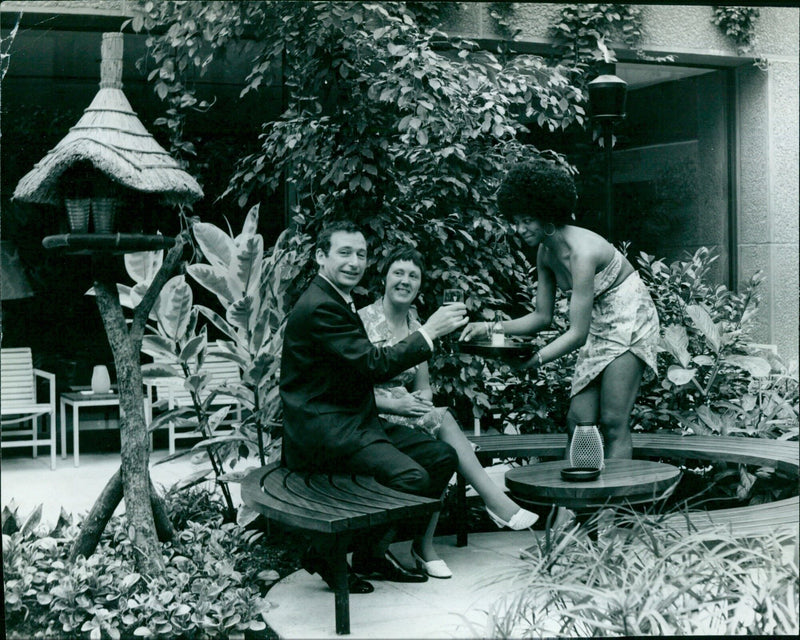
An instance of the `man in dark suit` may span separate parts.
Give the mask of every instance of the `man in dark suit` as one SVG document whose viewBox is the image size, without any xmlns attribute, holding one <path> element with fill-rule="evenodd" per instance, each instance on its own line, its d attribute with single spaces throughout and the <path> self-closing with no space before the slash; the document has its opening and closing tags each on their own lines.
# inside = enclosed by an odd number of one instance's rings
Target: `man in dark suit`
<svg viewBox="0 0 800 640">
<path fill-rule="evenodd" d="M 287 320 L 282 353 L 280 387 L 284 416 L 283 461 L 290 469 L 373 475 L 380 483 L 403 492 L 440 498 L 458 464 L 455 449 L 423 432 L 385 422 L 378 417 L 373 391 L 374 383 L 387 380 L 430 357 L 434 340 L 467 324 L 466 305 L 456 304 L 438 309 L 421 328 L 393 347 L 378 347 L 371 343 L 352 302 L 351 293 L 363 276 L 368 258 L 365 236 L 353 222 L 339 220 L 321 230 L 314 255 L 320 270 L 294 307 Z M 424 581 L 428 577 L 406 570 L 388 550 L 393 532 L 383 530 L 353 552 L 353 571 L 366 577 L 409 582 Z M 330 572 L 323 552 L 310 550 L 303 563 L 307 570 L 320 573 L 328 582 Z M 367 582 L 350 580 L 351 592 L 367 592 L 373 589 Z"/>
</svg>

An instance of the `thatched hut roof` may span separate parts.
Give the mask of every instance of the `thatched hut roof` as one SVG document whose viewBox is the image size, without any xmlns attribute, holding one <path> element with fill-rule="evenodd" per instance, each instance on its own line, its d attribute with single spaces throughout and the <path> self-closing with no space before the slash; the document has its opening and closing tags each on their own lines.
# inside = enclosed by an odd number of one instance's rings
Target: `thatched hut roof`
<svg viewBox="0 0 800 640">
<path fill-rule="evenodd" d="M 192 202 L 204 196 L 201 187 L 158 143 L 141 123 L 122 90 L 122 33 L 107 33 L 103 34 L 100 90 L 77 123 L 57 145 L 22 178 L 15 189 L 13 197 L 21 201 L 57 205 L 63 201 L 60 179 L 65 170 L 80 162 L 87 162 L 114 181 L 139 192 L 162 195 L 170 202 Z"/>
</svg>

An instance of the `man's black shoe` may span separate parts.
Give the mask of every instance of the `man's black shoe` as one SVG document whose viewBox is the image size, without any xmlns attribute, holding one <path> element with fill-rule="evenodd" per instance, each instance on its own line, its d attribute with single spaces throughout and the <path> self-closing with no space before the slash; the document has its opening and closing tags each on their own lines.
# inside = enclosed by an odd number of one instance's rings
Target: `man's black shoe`
<svg viewBox="0 0 800 640">
<path fill-rule="evenodd" d="M 391 552 L 387 551 L 384 556 L 378 558 L 353 554 L 353 571 L 366 578 L 397 582 L 412 583 L 425 582 L 429 576 L 404 568 Z"/>
<path fill-rule="evenodd" d="M 333 576 L 333 572 L 325 558 L 320 555 L 316 550 L 309 548 L 304 554 L 301 560 L 301 566 L 310 574 L 318 573 L 330 588 L 335 591 Z M 373 585 L 357 576 L 348 568 L 348 581 L 349 593 L 354 594 L 366 594 L 374 591 Z"/>
</svg>

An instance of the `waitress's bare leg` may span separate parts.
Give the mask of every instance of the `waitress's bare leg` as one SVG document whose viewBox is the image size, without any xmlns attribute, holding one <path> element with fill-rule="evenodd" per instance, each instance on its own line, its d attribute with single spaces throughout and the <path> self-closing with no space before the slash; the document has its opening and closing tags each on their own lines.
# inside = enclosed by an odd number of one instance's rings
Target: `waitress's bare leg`
<svg viewBox="0 0 800 640">
<path fill-rule="evenodd" d="M 645 367 L 645 363 L 631 352 L 626 352 L 618 357 L 606 367 L 601 377 L 600 392 L 600 422 L 606 442 L 605 458 L 632 458 L 632 444 L 630 428 L 630 416 L 637 397 Z"/>
</svg>

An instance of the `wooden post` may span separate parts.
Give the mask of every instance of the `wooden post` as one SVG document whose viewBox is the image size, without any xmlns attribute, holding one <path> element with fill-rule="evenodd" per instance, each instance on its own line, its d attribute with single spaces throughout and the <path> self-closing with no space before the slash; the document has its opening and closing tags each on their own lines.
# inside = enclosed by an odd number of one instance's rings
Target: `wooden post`
<svg viewBox="0 0 800 640">
<path fill-rule="evenodd" d="M 120 399 L 121 469 L 109 482 L 99 497 L 73 546 L 71 557 L 92 554 L 107 523 L 123 494 L 125 499 L 127 520 L 133 529 L 138 572 L 148 575 L 163 574 L 164 566 L 159 540 L 169 539 L 171 528 L 160 498 L 154 491 L 149 473 L 150 441 L 145 418 L 140 361 L 140 349 L 147 318 L 162 288 L 180 262 L 187 239 L 183 234 L 177 239 L 140 303 L 134 311 L 134 318 L 129 332 L 115 284 L 101 279 L 95 282 L 96 301 L 115 360 Z"/>
<path fill-rule="evenodd" d="M 98 279 L 94 286 L 97 303 L 114 357 L 120 398 L 121 471 L 127 520 L 134 533 L 134 547 L 136 551 L 137 569 L 147 575 L 157 575 L 163 572 L 165 567 L 156 532 L 150 497 L 149 454 L 149 436 L 145 422 L 139 349 L 135 348 L 128 332 L 115 284 Z"/>
<path fill-rule="evenodd" d="M 335 596 L 335 616 L 336 634 L 345 635 L 350 633 L 348 568 L 346 557 L 347 549 L 346 536 L 336 536 L 331 558 Z"/>
<path fill-rule="evenodd" d="M 605 230 L 606 238 L 610 243 L 614 243 L 613 180 L 613 125 L 611 120 L 603 120 L 603 133 L 606 159 L 605 164 Z"/>
<path fill-rule="evenodd" d="M 123 55 L 123 34 L 118 32 L 112 32 L 102 34 L 101 53 L 100 88 L 116 88 L 121 89 L 123 85 L 122 81 Z"/>
</svg>

